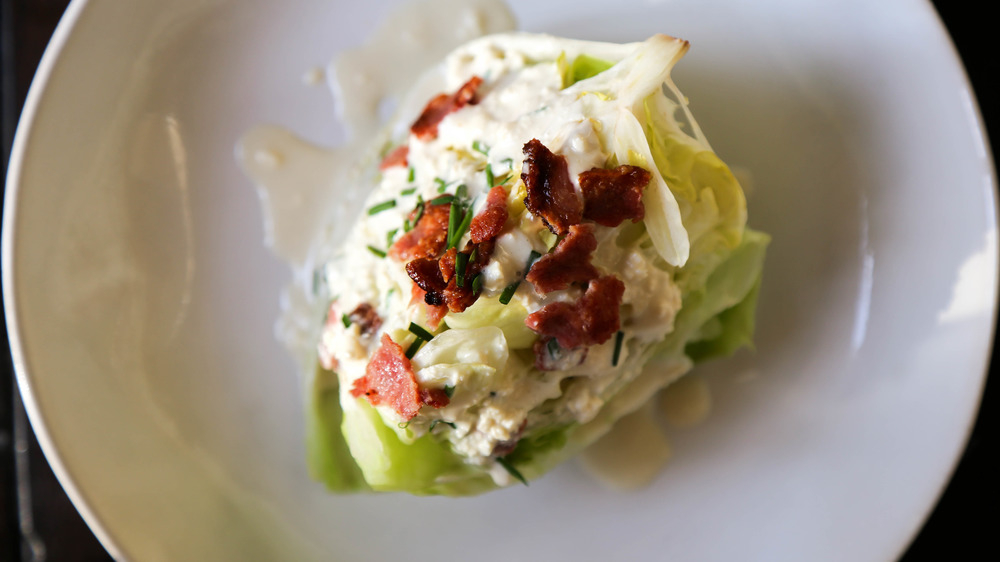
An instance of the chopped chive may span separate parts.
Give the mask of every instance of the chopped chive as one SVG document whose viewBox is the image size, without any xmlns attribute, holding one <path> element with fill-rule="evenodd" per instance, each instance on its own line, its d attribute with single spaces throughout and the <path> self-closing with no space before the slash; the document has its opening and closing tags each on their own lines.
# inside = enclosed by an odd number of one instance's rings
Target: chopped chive
<svg viewBox="0 0 1000 562">
<path fill-rule="evenodd" d="M 377 204 L 369 208 L 367 212 L 368 216 L 374 215 L 385 210 L 396 207 L 396 200 L 389 200 L 384 202 Z"/>
<path fill-rule="evenodd" d="M 370 252 L 377 256 L 381 258 L 385 258 L 387 254 L 386 253 L 386 252 L 373 246 L 369 245 L 368 244 L 367 248 Z"/>
<path fill-rule="evenodd" d="M 409 420 L 402 422 L 400 422 L 396 425 L 401 429 L 407 429 L 411 422 Z"/>
<path fill-rule="evenodd" d="M 501 163 L 506 163 L 508 167 L 512 170 L 513 168 L 513 159 L 511 158 L 506 158 L 502 160 L 501 159 Z"/>
<path fill-rule="evenodd" d="M 456 189 L 455 197 L 459 198 L 465 198 L 467 195 L 467 187 L 464 183 L 459 185 Z"/>
<path fill-rule="evenodd" d="M 437 193 L 443 193 L 446 189 L 448 184 L 442 179 L 438 177 L 434 177 L 434 181 L 437 186 Z"/>
<path fill-rule="evenodd" d="M 445 385 L 444 390 L 445 394 L 450 398 L 454 395 L 455 389 L 456 388 L 452 385 Z"/>
<path fill-rule="evenodd" d="M 494 186 L 494 175 L 492 169 L 491 164 L 487 163 L 485 170 L 487 182 L 487 188 L 490 189 Z"/>
<path fill-rule="evenodd" d="M 449 212 L 449 217 L 447 233 L 446 237 L 448 249 L 455 247 L 456 241 L 455 236 L 460 220 L 458 216 L 460 209 L 459 203 L 452 198 L 450 211 Z"/>
<path fill-rule="evenodd" d="M 409 219 L 407 218 L 408 219 L 404 219 L 404 223 L 403 226 L 404 232 L 408 232 L 413 229 Z"/>
<path fill-rule="evenodd" d="M 476 262 L 478 258 L 478 246 L 477 246 L 475 247 L 474 247 L 469 257 L 468 261 L 471 263 L 476 263 Z"/>
<path fill-rule="evenodd" d="M 399 229 L 397 228 L 398 229 L 393 229 L 387 232 L 386 239 L 387 243 L 387 247 L 391 247 L 396 234 L 397 234 Z"/>
<path fill-rule="evenodd" d="M 444 424 L 456 429 L 456 425 L 452 422 L 437 419 L 432 421 L 430 425 L 428 430 L 431 431 L 439 424 Z"/>
<path fill-rule="evenodd" d="M 522 483 L 526 486 L 529 485 L 527 481 L 521 473 L 508 461 L 504 457 L 499 457 L 495 460 L 501 466 L 513 477 Z"/>
<path fill-rule="evenodd" d="M 408 359 L 412 359 L 413 357 L 419 349 L 424 340 L 418 337 L 411 344 L 406 351 L 405 355 Z"/>
<path fill-rule="evenodd" d="M 482 278 L 481 274 L 477 274 L 472 281 L 472 288 L 473 294 L 477 294 L 481 293 L 482 289 Z"/>
<path fill-rule="evenodd" d="M 466 269 L 469 262 L 470 256 L 467 254 L 461 252 L 457 254 L 455 263 L 456 285 L 460 288 L 464 287 Z"/>
<path fill-rule="evenodd" d="M 541 257 L 541 254 L 536 251 L 532 250 L 530 254 L 528 259 L 527 264 L 525 271 L 525 276 L 530 271 L 535 261 Z"/>
<path fill-rule="evenodd" d="M 453 195 L 444 195 L 437 197 L 430 202 L 430 204 L 435 206 L 440 205 L 448 204 L 453 202 L 455 198 Z"/>
<path fill-rule="evenodd" d="M 612 361 L 612 366 L 617 366 L 623 341 L 624 334 L 622 331 L 618 331 L 616 335 L 615 344 Z"/>
<path fill-rule="evenodd" d="M 484 144 L 478 140 L 475 140 L 472 146 L 474 150 L 483 154 L 484 155 L 488 155 L 489 147 Z"/>
<path fill-rule="evenodd" d="M 501 294 L 499 298 L 500 303 L 504 305 L 508 304 L 517 290 L 520 284 L 520 281 L 516 281 L 506 287 Z"/>
<path fill-rule="evenodd" d="M 349 316 L 345 313 L 346 314 L 342 314 L 341 320 L 345 328 L 350 328 L 352 322 Z"/>
<path fill-rule="evenodd" d="M 428 331 L 419 325 L 415 323 L 411 322 L 409 326 L 409 331 L 421 339 L 428 341 L 432 340 L 434 336 Z"/>
<path fill-rule="evenodd" d="M 411 166 L 408 171 L 408 176 L 407 181 L 410 182 L 414 182 L 415 180 L 415 169 Z"/>
<path fill-rule="evenodd" d="M 412 226 L 416 226 L 418 223 L 424 212 L 424 208 L 425 204 L 423 198 L 418 195 L 416 209 L 416 213 L 412 222 Z"/>
<path fill-rule="evenodd" d="M 473 217 L 471 206 L 467 207 L 464 207 L 464 216 L 461 222 L 453 232 L 449 227 L 449 247 L 456 247 L 469 228 Z M 452 231 L 454 235 L 452 238 Z"/>
<path fill-rule="evenodd" d="M 417 188 L 415 187 L 411 187 L 401 191 L 401 195 L 407 196 L 415 193 Z"/>
<path fill-rule="evenodd" d="M 553 338 L 546 343 L 546 348 L 550 356 L 554 359 L 558 359 L 560 355 L 560 351 L 561 349 L 557 339 Z"/>
</svg>

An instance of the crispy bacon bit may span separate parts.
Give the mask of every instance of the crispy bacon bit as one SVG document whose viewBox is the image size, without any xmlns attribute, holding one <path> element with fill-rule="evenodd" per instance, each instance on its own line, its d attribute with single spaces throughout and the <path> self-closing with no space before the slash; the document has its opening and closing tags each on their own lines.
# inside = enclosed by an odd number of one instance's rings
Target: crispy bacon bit
<svg viewBox="0 0 1000 562">
<path fill-rule="evenodd" d="M 405 167 L 408 166 L 408 155 L 409 149 L 408 145 L 402 145 L 391 151 L 385 156 L 379 166 L 379 170 L 385 170 L 392 167 L 399 166 Z"/>
<path fill-rule="evenodd" d="M 570 349 L 604 343 L 620 328 L 619 310 L 624 290 L 624 284 L 612 275 L 607 275 L 590 282 L 586 291 L 576 303 L 556 302 L 547 305 L 526 317 L 525 324 L 532 330 L 544 336 L 555 338 L 563 349 Z"/>
<path fill-rule="evenodd" d="M 368 303 L 360 303 L 348 316 L 352 323 L 357 324 L 362 335 L 371 335 L 376 333 L 381 326 L 382 320 L 372 305 Z"/>
<path fill-rule="evenodd" d="M 456 264 L 458 251 L 457 248 L 449 248 L 441 258 L 438 264 L 441 276 L 446 283 L 450 282 L 456 271 Z"/>
<path fill-rule="evenodd" d="M 429 141 L 437 137 L 439 124 L 447 115 L 460 109 L 468 104 L 474 104 L 478 101 L 475 98 L 477 90 L 483 81 L 479 76 L 474 76 L 462 86 L 452 95 L 441 93 L 429 102 L 422 113 L 411 127 L 411 132 L 423 141 Z"/>
<path fill-rule="evenodd" d="M 566 160 L 563 156 L 554 154 L 537 139 L 532 139 L 523 146 L 524 157 L 521 179 L 525 183 L 527 194 L 524 202 L 529 211 L 536 216 L 540 217 L 549 229 L 556 234 L 565 234 L 570 226 L 581 222 L 583 214 L 583 203 L 570 179 Z"/>
<path fill-rule="evenodd" d="M 426 292 L 414 283 L 411 290 L 411 305 L 423 306 L 427 320 L 427 326 L 432 330 L 436 330 L 440 324 L 441 321 L 448 312 L 448 307 L 445 305 L 430 305 L 426 304 Z"/>
<path fill-rule="evenodd" d="M 447 394 L 443 389 L 437 388 L 433 388 L 429 389 L 420 389 L 420 394 L 421 402 L 436 408 L 441 408 L 446 406 L 449 404 L 450 400 Z"/>
<path fill-rule="evenodd" d="M 364 395 L 373 406 L 389 405 L 405 420 L 409 420 L 416 416 L 423 403 L 438 408 L 448 404 L 446 393 L 440 392 L 444 397 L 443 404 L 440 395 L 432 390 L 423 390 L 419 389 L 411 363 L 400 346 L 387 335 L 383 334 L 380 346 L 372 356 L 367 366 L 365 375 L 355 381 L 350 392 L 356 398 Z"/>
<path fill-rule="evenodd" d="M 651 175 L 646 169 L 629 165 L 623 165 L 613 169 L 594 168 L 579 175 L 579 180 L 584 199 L 584 208 L 583 217 L 605 226 L 612 227 L 617 226 L 627 219 L 637 222 L 644 218 L 644 206 L 642 200 L 642 191 L 650 183 Z"/>
<path fill-rule="evenodd" d="M 507 197 L 507 192 L 501 185 L 493 186 L 488 194 L 485 208 L 471 220 L 469 232 L 472 242 L 477 244 L 486 240 L 490 240 L 498 236 L 502 230 L 508 218 Z"/>
<path fill-rule="evenodd" d="M 426 292 L 425 297 L 425 302 L 429 305 L 435 306 L 443 304 L 443 299 L 442 294 L 448 284 L 441 275 L 441 269 L 438 260 L 428 256 L 428 258 L 418 258 L 411 261 L 406 264 L 405 268 L 409 276 L 419 288 Z"/>
<path fill-rule="evenodd" d="M 591 281 L 599 276 L 599 272 L 591 263 L 592 254 L 598 244 L 593 232 L 594 228 L 591 224 L 572 225 L 567 235 L 556 246 L 552 252 L 542 257 L 533 265 L 526 278 L 542 294 L 567 288 L 571 283 Z"/>
<path fill-rule="evenodd" d="M 535 355 L 535 367 L 542 371 L 551 371 L 566 370 L 582 364 L 588 353 L 588 348 L 584 347 L 573 349 L 565 349 L 553 342 L 553 338 L 544 335 L 536 341 L 533 347 Z"/>
<path fill-rule="evenodd" d="M 410 214 L 409 220 L 416 220 L 416 224 L 410 231 L 403 234 L 390 248 L 389 255 L 398 261 L 407 261 L 417 258 L 434 258 L 443 250 L 446 244 L 450 206 L 445 204 L 437 205 L 430 203 L 423 203 L 421 212 L 419 207 Z"/>
</svg>

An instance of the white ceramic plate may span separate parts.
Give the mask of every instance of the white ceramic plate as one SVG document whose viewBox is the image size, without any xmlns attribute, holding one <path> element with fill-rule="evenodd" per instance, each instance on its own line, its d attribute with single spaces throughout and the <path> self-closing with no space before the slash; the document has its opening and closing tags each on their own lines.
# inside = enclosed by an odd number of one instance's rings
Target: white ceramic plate
<svg viewBox="0 0 1000 562">
<path fill-rule="evenodd" d="M 254 124 L 274 121 L 325 144 L 340 141 L 327 91 L 300 83 L 301 74 L 367 37 L 386 8 L 361 2 L 75 1 L 58 30 L 30 94 L 11 161 L 3 239 L 5 303 L 19 380 L 35 428 L 58 476 L 105 545 L 115 554 L 135 560 L 443 560 L 889 560 L 901 552 L 937 498 L 963 446 L 980 394 L 991 339 L 997 272 L 994 178 L 972 96 L 948 38 L 928 3 L 915 0 L 826 2 L 601 1 L 515 2 L 522 28 L 590 39 L 634 41 L 660 31 L 685 37 L 693 47 L 674 75 L 718 152 L 729 162 L 752 171 L 751 224 L 774 235 L 760 306 L 758 351 L 705 367 L 716 402 L 708 423 L 673 435 L 675 460 L 650 488 L 634 493 L 606 492 L 571 462 L 530 486 L 470 499 L 329 495 L 305 475 L 299 390 L 293 362 L 271 336 L 278 294 L 289 273 L 263 246 L 259 201 L 233 160 L 233 143 Z"/>
</svg>

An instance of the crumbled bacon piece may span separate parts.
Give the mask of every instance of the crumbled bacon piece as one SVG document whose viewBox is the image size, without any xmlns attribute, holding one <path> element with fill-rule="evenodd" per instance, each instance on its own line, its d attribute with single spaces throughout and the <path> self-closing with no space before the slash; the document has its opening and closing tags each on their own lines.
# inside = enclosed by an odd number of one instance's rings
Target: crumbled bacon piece
<svg viewBox="0 0 1000 562">
<path fill-rule="evenodd" d="M 357 324 L 362 335 L 371 335 L 376 333 L 381 326 L 382 320 L 372 305 L 368 303 L 360 303 L 348 316 L 352 323 Z"/>
<path fill-rule="evenodd" d="M 420 390 L 410 360 L 406 357 L 402 348 L 387 335 L 383 334 L 380 346 L 372 356 L 367 366 L 365 375 L 354 381 L 350 394 L 356 398 L 364 395 L 373 406 L 390 405 L 404 420 L 409 420 L 416 416 L 422 404 L 427 404 L 437 408 L 447 405 L 448 401 L 446 394 L 442 403 L 440 395 L 432 390 Z"/>
<path fill-rule="evenodd" d="M 589 281 L 598 277 L 600 272 L 591 264 L 592 254 L 598 244 L 593 232 L 594 228 L 591 224 L 572 225 L 567 235 L 556 246 L 553 251 L 536 261 L 525 278 L 542 294 L 567 288 L 571 283 Z"/>
<path fill-rule="evenodd" d="M 408 145 L 402 145 L 391 151 L 385 156 L 379 166 L 379 170 L 385 170 L 392 167 L 399 166 L 405 167 L 408 166 L 408 155 L 409 149 Z"/>
<path fill-rule="evenodd" d="M 450 282 L 456 271 L 456 265 L 458 250 L 454 247 L 448 249 L 439 261 L 439 271 L 445 283 Z"/>
<path fill-rule="evenodd" d="M 407 261 L 417 258 L 432 258 L 437 256 L 445 247 L 447 240 L 448 221 L 450 212 L 450 205 L 444 204 L 436 205 L 431 202 L 426 202 L 413 211 L 408 219 L 416 222 L 412 229 L 401 236 L 390 248 L 389 256 L 399 261 Z"/>
<path fill-rule="evenodd" d="M 425 293 L 425 302 L 429 305 L 436 306 L 444 303 L 442 293 L 448 285 L 442 276 L 439 262 L 434 257 L 414 259 L 406 264 L 405 268 L 409 276 Z"/>
<path fill-rule="evenodd" d="M 447 115 L 460 109 L 468 104 L 475 104 L 477 100 L 475 98 L 478 89 L 482 82 L 481 77 L 474 76 L 453 94 L 449 95 L 443 93 L 438 95 L 429 102 L 422 113 L 411 127 L 411 132 L 421 140 L 426 141 L 432 140 L 437 137 L 439 124 Z"/>
<path fill-rule="evenodd" d="M 420 389 L 420 394 L 421 402 L 436 408 L 441 408 L 446 406 L 449 404 L 450 400 L 444 389 L 436 388 L 432 388 L 430 389 Z"/>
<path fill-rule="evenodd" d="M 642 191 L 650 183 L 651 175 L 646 169 L 629 165 L 623 165 L 613 169 L 594 168 L 579 175 L 579 181 L 584 200 L 583 217 L 605 226 L 612 227 L 617 226 L 627 219 L 637 222 L 644 218 L 644 206 L 642 200 Z"/>
<path fill-rule="evenodd" d="M 427 325 L 431 330 L 435 330 L 439 326 L 441 321 L 448 312 L 448 307 L 445 305 L 430 305 L 426 303 L 426 293 L 418 284 L 413 284 L 411 291 L 411 305 L 415 305 L 424 307 L 425 315 L 427 319 Z"/>
<path fill-rule="evenodd" d="M 570 226 L 581 222 L 583 214 L 583 203 L 570 179 L 565 157 L 553 153 L 537 139 L 532 139 L 523 146 L 524 157 L 521 179 L 525 184 L 527 192 L 524 202 L 529 211 L 536 216 L 540 217 L 549 229 L 556 234 L 565 234 Z"/>
<path fill-rule="evenodd" d="M 469 231 L 472 242 L 478 243 L 495 238 L 500 234 L 508 218 L 507 199 L 507 192 L 501 185 L 493 186 L 488 194 L 485 208 L 471 220 Z"/>
<path fill-rule="evenodd" d="M 604 343 L 620 328 L 619 310 L 624 290 L 624 284 L 612 275 L 606 275 L 590 282 L 587 289 L 576 303 L 558 302 L 551 303 L 526 317 L 525 324 L 532 330 L 544 336 L 554 337 L 562 348 L 569 349 Z"/>
</svg>

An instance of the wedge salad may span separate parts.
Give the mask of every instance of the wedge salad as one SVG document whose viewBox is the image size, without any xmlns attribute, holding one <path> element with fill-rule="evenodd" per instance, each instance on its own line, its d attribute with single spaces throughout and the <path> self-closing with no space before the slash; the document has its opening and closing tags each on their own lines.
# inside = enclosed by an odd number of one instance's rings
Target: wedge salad
<svg viewBox="0 0 1000 562">
<path fill-rule="evenodd" d="M 471 495 L 532 480 L 581 450 L 700 361 L 751 344 L 757 295 L 768 236 L 746 228 L 745 195 L 728 167 L 713 152 L 669 75 L 689 43 L 660 34 L 638 44 L 608 44 L 513 33 L 482 37 L 456 49 L 435 71 L 441 80 L 440 94 L 408 104 L 423 110 L 400 116 L 361 190 L 371 193 L 347 240 L 319 267 L 326 310 L 310 392 L 308 448 L 311 473 L 334 491 L 403 491 L 415 494 Z"/>
</svg>

